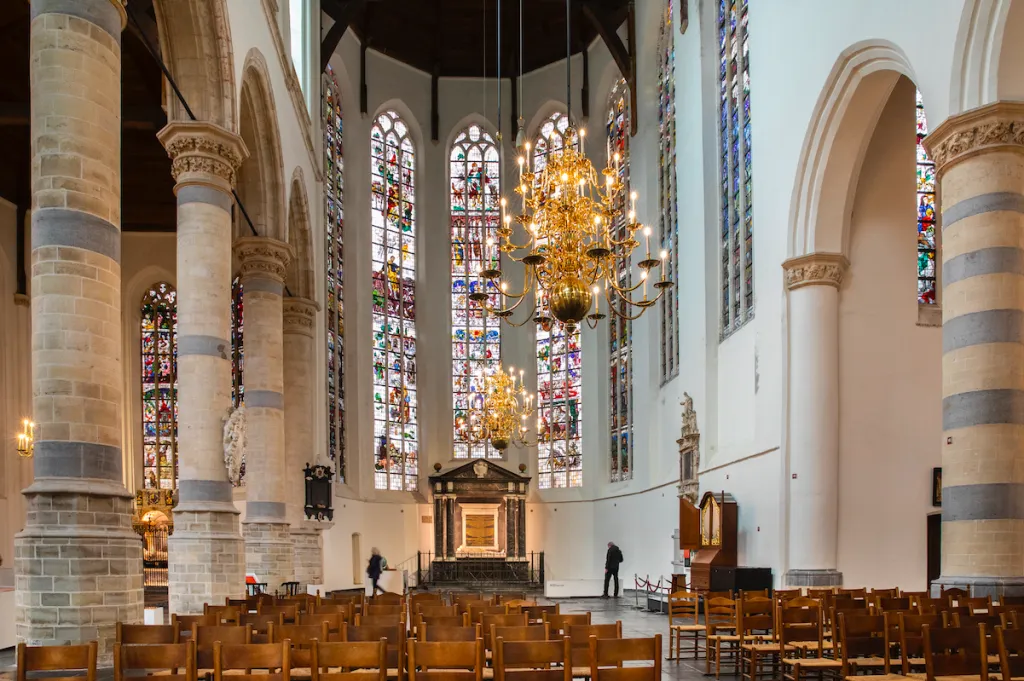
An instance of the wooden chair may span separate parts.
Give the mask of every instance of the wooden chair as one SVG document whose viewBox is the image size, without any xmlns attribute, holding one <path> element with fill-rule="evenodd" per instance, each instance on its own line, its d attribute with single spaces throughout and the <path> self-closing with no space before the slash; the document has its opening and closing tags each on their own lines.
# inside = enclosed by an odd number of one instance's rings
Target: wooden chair
<svg viewBox="0 0 1024 681">
<path fill-rule="evenodd" d="M 291 647 L 291 667 L 293 671 L 297 669 L 311 669 L 313 665 L 312 658 L 312 650 L 316 641 L 329 641 L 328 634 L 328 626 L 326 622 L 322 622 L 318 625 L 314 624 L 306 625 L 286 625 L 272 628 L 273 639 L 271 643 L 281 643 L 288 641 Z"/>
<path fill-rule="evenodd" d="M 485 603 L 490 604 L 490 601 L 485 599 L 481 593 L 477 592 L 449 592 L 448 604 L 458 606 L 462 611 L 468 611 L 469 604 L 476 604 Z"/>
<path fill-rule="evenodd" d="M 994 628 L 1005 626 L 1001 615 L 981 614 L 968 615 L 960 613 L 954 613 L 951 617 L 949 621 L 944 623 L 946 627 L 963 628 L 969 627 L 976 628 L 980 625 L 984 624 L 987 637 L 994 636 Z M 990 647 L 995 651 L 995 645 Z M 1012 623 L 1012 619 L 1008 623 Z"/>
<path fill-rule="evenodd" d="M 355 611 L 353 605 L 349 603 L 340 603 L 325 601 L 314 607 L 313 614 L 335 614 L 339 615 L 344 623 L 353 623 Z"/>
<path fill-rule="evenodd" d="M 971 597 L 971 586 L 966 584 L 966 588 L 953 587 L 949 588 L 941 588 L 940 593 L 940 599 L 948 606 L 953 606 L 960 605 L 959 600 Z"/>
<path fill-rule="evenodd" d="M 405 621 L 403 615 L 398 614 L 378 615 L 365 615 L 357 614 L 355 617 L 355 626 L 400 626 L 405 629 Z"/>
<path fill-rule="evenodd" d="M 900 597 L 904 597 L 909 598 L 911 603 L 911 608 L 917 608 L 917 601 L 921 598 L 926 598 L 930 597 L 930 591 L 901 591 Z"/>
<path fill-rule="evenodd" d="M 382 639 L 376 642 L 329 642 L 317 641 L 313 648 L 312 681 L 373 681 L 387 681 L 387 641 Z M 340 671 L 330 671 L 336 668 Z"/>
<path fill-rule="evenodd" d="M 999 605 L 1006 606 L 1024 606 L 1024 596 L 1001 596 L 999 599 Z"/>
<path fill-rule="evenodd" d="M 271 643 L 271 638 L 270 627 L 280 627 L 284 625 L 283 618 L 283 614 L 279 613 L 274 614 L 266 613 L 244 613 L 242 616 L 242 624 L 252 629 L 250 643 Z"/>
<path fill-rule="evenodd" d="M 291 652 L 289 642 L 260 644 L 227 644 L 217 640 L 214 644 L 214 681 L 222 681 L 226 678 L 230 681 L 288 681 L 291 677 Z M 253 674 L 254 670 L 266 671 L 260 674 Z"/>
<path fill-rule="evenodd" d="M 762 590 L 739 590 L 739 600 L 742 601 L 751 598 L 770 598 L 770 589 L 764 589 Z"/>
<path fill-rule="evenodd" d="M 503 627 L 528 626 L 528 618 L 524 613 L 518 614 L 506 614 L 484 615 L 481 620 L 483 635 L 483 642 L 485 651 L 493 651 L 493 640 L 491 637 L 491 629 L 496 626 Z"/>
<path fill-rule="evenodd" d="M 415 611 L 417 605 L 429 605 L 440 606 L 444 605 L 444 598 L 442 594 L 438 592 L 418 592 L 410 595 L 409 600 L 410 609 Z"/>
<path fill-rule="evenodd" d="M 1007 680 L 1024 678 L 1024 631 L 1017 629 L 1005 629 L 1001 627 L 996 629 L 994 639 L 998 656 L 1003 679 Z"/>
<path fill-rule="evenodd" d="M 193 624 L 191 640 L 195 642 L 196 650 L 196 664 L 197 670 L 205 670 L 214 669 L 215 663 L 214 644 L 218 642 L 235 645 L 247 645 L 251 643 L 251 628 L 243 626 L 217 625 L 201 625 Z"/>
<path fill-rule="evenodd" d="M 988 664 L 984 626 L 975 627 L 960 627 L 934 628 L 928 625 L 923 625 L 922 634 L 927 681 L 934 681 L 937 677 L 956 676 L 979 676 L 982 681 L 988 678 Z"/>
<path fill-rule="evenodd" d="M 960 605 L 965 606 L 970 610 L 970 614 L 974 615 L 983 614 L 991 614 L 993 605 L 991 596 L 983 597 L 966 597 L 960 601 Z"/>
<path fill-rule="evenodd" d="M 683 653 L 682 644 L 685 637 L 688 645 L 692 636 L 692 645 L 687 646 L 686 653 L 693 652 L 693 659 L 697 659 L 700 648 L 700 640 L 702 635 L 706 633 L 706 626 L 699 622 L 699 594 L 680 590 L 668 596 L 669 654 L 667 659 L 674 660 L 682 659 Z"/>
<path fill-rule="evenodd" d="M 883 612 L 909 612 L 911 609 L 911 599 L 907 597 L 879 597 L 876 603 L 876 607 Z"/>
<path fill-rule="evenodd" d="M 508 600 L 501 603 L 508 608 L 509 614 L 517 614 L 522 613 L 524 608 L 536 605 L 536 602 L 531 600 Z"/>
<path fill-rule="evenodd" d="M 848 611 L 838 614 L 840 651 L 842 664 L 842 677 L 854 676 L 861 670 L 868 670 L 871 674 L 880 671 L 886 675 L 890 673 L 890 644 L 885 616 Z"/>
<path fill-rule="evenodd" d="M 777 600 L 780 599 L 786 600 L 797 597 L 803 596 L 803 592 L 801 588 L 792 588 L 790 589 L 775 589 L 772 593 L 772 597 Z M 818 591 L 832 593 L 832 588 L 826 589 L 809 589 L 809 591 Z"/>
<path fill-rule="evenodd" d="M 740 661 L 740 672 L 742 677 L 757 681 L 762 672 L 762 657 L 773 659 L 773 678 L 776 667 L 775 661 L 779 651 L 778 645 L 772 642 L 776 622 L 775 601 L 769 598 L 759 598 L 740 602 L 738 610 L 738 627 L 737 631 Z M 720 674 L 720 666 L 716 670 L 716 679 Z"/>
<path fill-rule="evenodd" d="M 503 605 L 487 605 L 485 606 L 470 606 L 469 613 L 471 623 L 482 623 L 482 619 L 484 615 L 503 615 L 508 613 L 507 606 Z"/>
<path fill-rule="evenodd" d="M 837 596 L 843 596 L 851 598 L 867 599 L 867 588 L 840 588 L 835 591 Z"/>
<path fill-rule="evenodd" d="M 242 614 L 255 611 L 257 607 L 257 598 L 254 596 L 247 596 L 240 599 L 236 599 L 228 597 L 225 598 L 225 606 L 238 608 Z"/>
<path fill-rule="evenodd" d="M 549 626 L 545 623 L 540 625 L 514 626 L 509 627 L 497 626 L 492 626 L 491 631 L 491 640 L 496 641 L 500 637 L 509 642 L 544 641 L 549 640 Z"/>
<path fill-rule="evenodd" d="M 571 614 L 561 614 L 546 616 L 546 622 L 549 626 L 549 636 L 553 638 L 560 637 L 564 635 L 568 635 L 568 628 L 573 625 L 587 625 L 591 624 L 591 612 Z"/>
<path fill-rule="evenodd" d="M 381 604 L 370 602 L 363 610 L 364 615 L 376 616 L 381 615 L 402 615 L 406 612 L 404 606 L 391 604 Z"/>
<path fill-rule="evenodd" d="M 469 616 L 467 612 L 456 616 L 417 616 L 415 623 L 415 630 L 418 634 L 419 628 L 426 625 L 435 626 L 470 626 Z"/>
<path fill-rule="evenodd" d="M 404 598 L 401 594 L 391 593 L 383 593 L 369 598 L 367 600 L 367 604 L 372 605 L 398 605 L 402 606 L 405 602 Z"/>
<path fill-rule="evenodd" d="M 16 681 L 26 681 L 28 672 L 48 672 L 85 671 L 84 675 L 57 677 L 48 675 L 47 681 L 90 681 L 95 681 L 97 660 L 98 645 L 95 640 L 82 645 L 42 646 L 27 646 L 23 643 L 18 643 L 16 655 Z"/>
<path fill-rule="evenodd" d="M 231 606 L 217 606 L 204 604 L 204 614 L 213 619 L 215 625 L 238 625 L 241 621 L 241 612 L 239 608 Z"/>
<path fill-rule="evenodd" d="M 495 681 L 571 681 L 572 675 L 570 638 L 564 637 L 559 641 L 509 641 L 500 636 L 495 639 L 494 661 L 493 665 Z"/>
<path fill-rule="evenodd" d="M 461 613 L 457 606 L 450 606 L 438 605 L 433 602 L 419 603 L 417 608 L 413 610 L 414 615 L 438 617 L 436 616 L 456 616 Z"/>
<path fill-rule="evenodd" d="M 115 643 L 113 649 L 114 681 L 123 681 L 148 677 L 159 676 L 160 681 L 196 681 L 197 676 L 194 640 L 183 643 L 161 644 L 152 643 L 138 644 L 129 644 Z"/>
<path fill-rule="evenodd" d="M 786 607 L 780 612 L 779 647 L 783 672 L 782 677 L 791 681 L 800 681 L 804 672 L 809 671 L 816 672 L 823 677 L 827 672 L 837 676 L 842 670 L 842 661 L 824 657 L 825 643 L 823 639 L 822 611 L 820 607 Z M 797 651 L 796 655 L 786 655 L 793 652 Z"/>
<path fill-rule="evenodd" d="M 527 596 L 525 592 L 504 592 L 495 594 L 495 604 L 503 604 L 512 601 L 523 601 L 527 600 Z"/>
<path fill-rule="evenodd" d="M 918 614 L 924 615 L 933 614 L 940 614 L 950 606 L 943 600 L 938 598 L 918 597 L 915 601 Z"/>
<path fill-rule="evenodd" d="M 172 625 L 155 625 L 125 624 L 117 621 L 115 632 L 115 642 L 123 644 L 174 644 L 179 642 L 176 627 Z"/>
<path fill-rule="evenodd" d="M 340 630 L 346 623 L 338 613 L 318 613 L 314 614 L 299 614 L 299 625 L 314 625 L 327 624 L 328 640 L 340 640 Z"/>
<path fill-rule="evenodd" d="M 900 596 L 900 590 L 897 586 L 893 588 L 881 589 L 871 588 L 870 595 L 876 600 L 879 598 L 896 598 Z"/>
<path fill-rule="evenodd" d="M 474 641 L 478 639 L 482 639 L 482 630 L 481 625 L 459 626 L 454 627 L 440 626 L 433 626 L 423 625 L 421 632 L 421 636 L 418 640 L 434 642 L 441 642 Z"/>
<path fill-rule="evenodd" d="M 835 597 L 830 608 L 823 610 L 824 619 L 823 624 L 825 635 L 830 636 L 835 641 L 839 637 L 836 635 L 838 624 L 838 616 L 842 613 L 847 612 L 855 614 L 869 614 L 870 608 L 870 603 L 868 599 L 858 599 L 843 597 Z"/>
<path fill-rule="evenodd" d="M 568 636 L 571 650 L 570 659 L 571 675 L 578 678 L 590 675 L 592 661 L 591 656 L 590 640 L 592 636 L 601 639 L 622 639 L 622 621 L 617 621 L 613 624 L 583 625 L 573 625 L 569 627 Z"/>
<path fill-rule="evenodd" d="M 269 605 L 261 602 L 258 607 L 258 614 L 281 614 L 283 617 L 284 624 L 297 624 L 298 608 L 297 604 L 273 605 Z"/>
<path fill-rule="evenodd" d="M 737 615 L 737 601 L 730 598 L 720 597 L 704 599 L 705 647 L 705 653 L 706 665 L 705 674 L 711 674 L 712 661 L 718 669 L 721 664 L 721 655 L 723 651 L 735 665 L 738 655 L 739 636 L 735 634 L 738 628 Z"/>
<path fill-rule="evenodd" d="M 364 599 L 362 594 L 342 593 L 332 593 L 326 601 L 322 601 L 315 612 L 319 612 L 321 607 L 325 605 L 350 606 L 352 613 L 361 611 Z"/>
<path fill-rule="evenodd" d="M 662 638 L 659 633 L 652 638 L 608 639 L 590 638 L 591 673 L 590 678 L 594 681 L 661 681 L 661 666 Z M 625 662 L 651 662 L 649 666 L 638 667 L 634 666 L 624 667 Z"/>
<path fill-rule="evenodd" d="M 214 619 L 205 615 L 183 615 L 171 614 L 171 625 L 175 630 L 175 634 L 179 642 L 183 641 L 191 637 L 193 625 L 206 626 L 210 626 L 214 625 Z"/>
<path fill-rule="evenodd" d="M 345 641 L 364 641 L 375 642 L 381 639 L 386 639 L 386 650 L 388 674 L 388 678 L 396 678 L 403 681 L 405 677 L 406 629 L 402 626 L 361 626 L 347 625 L 343 628 Z"/>
<path fill-rule="evenodd" d="M 925 666 L 923 642 L 923 627 L 927 625 L 933 628 L 942 627 L 942 618 L 939 614 L 916 615 L 899 614 L 899 627 L 902 675 L 907 676 L 912 673 L 914 669 L 919 669 Z"/>
<path fill-rule="evenodd" d="M 545 615 L 557 615 L 560 611 L 560 607 L 557 603 L 553 605 L 540 605 L 524 606 L 521 611 L 526 613 L 531 624 L 543 622 Z"/>
<path fill-rule="evenodd" d="M 410 681 L 482 681 L 483 676 L 484 654 L 482 640 L 478 639 L 471 642 L 442 642 L 408 641 L 408 664 Z"/>
</svg>

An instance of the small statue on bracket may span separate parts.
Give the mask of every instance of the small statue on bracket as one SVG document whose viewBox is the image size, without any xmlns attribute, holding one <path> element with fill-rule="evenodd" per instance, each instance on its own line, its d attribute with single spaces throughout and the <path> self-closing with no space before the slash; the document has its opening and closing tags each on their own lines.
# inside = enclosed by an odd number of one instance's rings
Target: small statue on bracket
<svg viewBox="0 0 1024 681">
<path fill-rule="evenodd" d="M 699 484 L 697 479 L 699 468 L 699 447 L 700 435 L 697 423 L 697 416 L 693 406 L 693 399 L 684 391 L 684 400 L 679 404 L 683 407 L 681 437 L 676 441 L 679 447 L 680 463 L 680 473 L 679 494 L 696 504 L 699 488 Z"/>
</svg>

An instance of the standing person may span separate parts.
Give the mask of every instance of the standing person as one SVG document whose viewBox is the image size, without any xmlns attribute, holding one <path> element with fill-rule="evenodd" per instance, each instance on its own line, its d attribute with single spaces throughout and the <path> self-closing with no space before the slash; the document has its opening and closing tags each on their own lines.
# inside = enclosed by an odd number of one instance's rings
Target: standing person
<svg viewBox="0 0 1024 681">
<path fill-rule="evenodd" d="M 603 594 L 602 598 L 609 598 L 608 592 L 609 580 L 614 577 L 614 597 L 619 598 L 619 582 L 618 573 L 620 564 L 624 561 L 623 555 L 619 547 L 612 542 L 609 542 L 606 555 L 604 585 Z"/>
<path fill-rule="evenodd" d="M 371 551 L 368 567 L 366 572 L 372 583 L 372 589 L 371 596 L 375 596 L 378 588 L 382 594 L 387 592 L 379 586 L 378 581 L 386 565 L 386 561 L 381 554 L 379 549 L 374 546 Z"/>
</svg>

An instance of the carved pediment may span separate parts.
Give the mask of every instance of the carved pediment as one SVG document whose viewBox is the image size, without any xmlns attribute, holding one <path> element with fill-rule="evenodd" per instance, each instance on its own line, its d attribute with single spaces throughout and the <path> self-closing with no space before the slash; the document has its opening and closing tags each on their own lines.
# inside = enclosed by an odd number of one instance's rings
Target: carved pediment
<svg viewBox="0 0 1024 681">
<path fill-rule="evenodd" d="M 524 477 L 497 464 L 490 460 L 482 459 L 477 459 L 459 465 L 447 471 L 443 470 L 429 478 L 432 483 L 436 481 L 461 480 L 506 481 L 522 482 L 531 479 L 528 477 Z"/>
<path fill-rule="evenodd" d="M 530 477 L 517 474 L 490 460 L 476 459 L 455 466 L 447 470 L 438 470 L 436 474 L 430 477 L 431 490 L 436 494 L 441 493 L 483 498 L 498 498 L 506 494 L 526 494 Z"/>
</svg>

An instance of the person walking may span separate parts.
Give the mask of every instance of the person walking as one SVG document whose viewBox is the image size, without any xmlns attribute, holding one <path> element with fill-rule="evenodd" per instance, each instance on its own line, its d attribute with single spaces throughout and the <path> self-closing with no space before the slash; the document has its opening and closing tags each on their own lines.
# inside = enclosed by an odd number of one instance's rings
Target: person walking
<svg viewBox="0 0 1024 681">
<path fill-rule="evenodd" d="M 371 596 L 375 596 L 378 588 L 382 594 L 387 592 L 377 583 L 384 569 L 386 562 L 382 556 L 379 549 L 374 546 L 371 551 L 368 567 L 366 572 L 372 583 L 372 589 Z"/>
<path fill-rule="evenodd" d="M 608 590 L 610 578 L 614 578 L 614 597 L 619 598 L 619 582 L 618 573 L 620 564 L 624 561 L 623 555 L 619 547 L 612 542 L 608 542 L 605 564 L 604 589 L 602 598 L 609 599 Z"/>
</svg>

